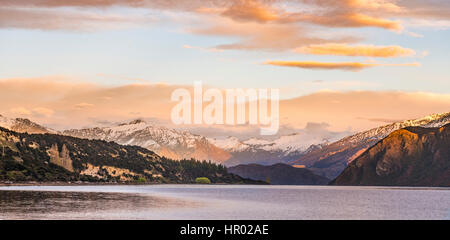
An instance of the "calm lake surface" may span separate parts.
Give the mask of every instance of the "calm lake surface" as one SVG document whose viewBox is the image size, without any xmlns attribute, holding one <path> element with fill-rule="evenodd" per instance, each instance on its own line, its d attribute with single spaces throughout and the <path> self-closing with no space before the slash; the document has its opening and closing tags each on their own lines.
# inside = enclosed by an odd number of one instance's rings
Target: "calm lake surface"
<svg viewBox="0 0 450 240">
<path fill-rule="evenodd" d="M 450 188 L 351 187 L 323 186 L 261 186 L 239 185 L 125 185 L 107 186 L 8 186 L 0 187 L 0 219 L 443 219 L 450 220 Z"/>
</svg>

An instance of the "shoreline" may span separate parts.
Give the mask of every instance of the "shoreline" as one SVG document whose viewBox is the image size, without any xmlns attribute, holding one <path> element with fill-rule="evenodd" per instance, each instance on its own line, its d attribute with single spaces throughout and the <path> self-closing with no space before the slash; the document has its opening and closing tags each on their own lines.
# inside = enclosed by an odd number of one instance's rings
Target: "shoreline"
<svg viewBox="0 0 450 240">
<path fill-rule="evenodd" d="M 0 186 L 78 186 L 99 185 L 155 185 L 159 183 L 144 183 L 146 184 L 140 183 L 123 183 L 103 182 L 0 182 Z"/>
<path fill-rule="evenodd" d="M 434 186 L 360 186 L 336 185 L 332 186 L 328 185 L 278 185 L 260 184 L 230 183 L 214 183 L 208 184 L 186 183 L 143 183 L 123 182 L 119 183 L 111 182 L 18 182 L 0 182 L 0 187 L 29 186 L 62 186 L 60 187 L 69 186 L 133 186 L 140 186 L 163 185 L 184 185 L 215 186 L 234 185 L 239 186 L 241 185 L 258 186 L 290 187 L 288 186 L 306 187 L 362 187 L 382 189 L 392 189 L 415 190 L 446 190 L 450 191 L 450 187 Z"/>
<path fill-rule="evenodd" d="M 9 186 L 89 186 L 98 185 L 96 186 L 103 185 L 108 186 L 131 185 L 140 185 L 144 186 L 149 185 L 202 185 L 251 185 L 262 186 L 266 185 L 271 186 L 267 184 L 259 184 L 237 183 L 213 183 L 209 184 L 187 183 L 145 183 L 123 182 L 0 182 L 0 187 Z"/>
</svg>

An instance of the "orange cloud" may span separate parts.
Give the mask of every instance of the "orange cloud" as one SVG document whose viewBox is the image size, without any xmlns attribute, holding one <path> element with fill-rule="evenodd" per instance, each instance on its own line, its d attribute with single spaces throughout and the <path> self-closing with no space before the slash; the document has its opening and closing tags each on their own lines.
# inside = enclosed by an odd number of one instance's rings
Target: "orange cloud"
<svg viewBox="0 0 450 240">
<path fill-rule="evenodd" d="M 78 109 L 82 109 L 89 108 L 94 106 L 94 104 L 87 103 L 83 102 L 84 103 L 79 103 L 74 105 L 75 108 Z"/>
<path fill-rule="evenodd" d="M 226 16 L 238 21 L 249 21 L 264 22 L 273 21 L 279 19 L 279 17 L 276 9 L 270 6 L 265 5 L 261 2 L 253 0 L 243 0 L 241 1 L 235 1 L 229 8 L 222 12 L 222 16 Z"/>
<path fill-rule="evenodd" d="M 32 112 L 29 110 L 23 107 L 15 107 L 17 108 L 12 108 L 10 111 L 11 113 L 19 115 L 24 115 L 29 116 L 27 115 L 32 115 Z"/>
<path fill-rule="evenodd" d="M 387 19 L 377 18 L 362 14 L 352 14 L 347 16 L 351 23 L 353 23 L 353 26 L 361 27 L 365 26 L 374 27 L 378 27 L 387 29 L 392 30 L 396 30 L 398 31 L 403 29 L 403 28 L 400 22 L 396 21 L 392 21 Z"/>
<path fill-rule="evenodd" d="M 395 64 L 383 64 L 369 63 L 347 62 L 341 62 L 335 63 L 327 62 L 299 61 L 269 61 L 264 64 L 277 66 L 294 67 L 308 69 L 334 70 L 359 71 L 363 69 L 372 67 L 381 66 L 418 66 L 421 64 L 417 63 Z"/>
<path fill-rule="evenodd" d="M 329 55 L 352 56 L 380 57 L 398 57 L 411 56 L 417 54 L 414 50 L 406 48 L 399 46 L 385 46 L 363 45 L 357 45 L 353 46 L 345 44 L 322 44 L 318 45 L 312 45 L 299 48 L 295 49 L 296 52 L 317 55 Z"/>
<path fill-rule="evenodd" d="M 54 113 L 55 112 L 51 109 L 43 107 L 37 107 L 33 109 L 32 110 L 35 115 L 36 115 L 48 117 L 52 116 Z"/>
<path fill-rule="evenodd" d="M 254 22 L 236 22 L 226 19 L 214 19 L 209 22 L 211 22 L 211 26 L 200 28 L 194 28 L 189 31 L 195 34 L 218 36 L 236 37 L 240 40 L 234 43 L 218 45 L 214 48 L 225 50 L 233 49 L 242 50 L 289 50 L 306 45 L 315 44 L 320 44 L 332 42 L 337 43 L 354 43 L 361 40 L 360 38 L 352 36 L 343 36 L 332 38 L 326 38 L 311 36 L 310 30 L 299 26 L 294 27 L 292 26 L 280 24 L 261 24 Z"/>
<path fill-rule="evenodd" d="M 387 0 L 348 0 L 347 2 L 348 6 L 356 8 L 367 9 L 379 10 L 383 10 L 391 12 L 401 12 L 405 10 L 400 6 L 395 3 L 395 2 Z"/>
<path fill-rule="evenodd" d="M 308 22 L 313 23 L 319 25 L 330 27 L 348 27 L 352 28 L 369 27 L 375 27 L 382 28 L 395 31 L 399 31 L 403 29 L 403 27 L 399 21 L 393 21 L 388 19 L 373 17 L 365 14 L 348 12 L 341 12 L 329 12 L 325 14 L 302 14 L 304 13 L 296 14 L 292 14 L 284 20 L 290 22 Z"/>
</svg>

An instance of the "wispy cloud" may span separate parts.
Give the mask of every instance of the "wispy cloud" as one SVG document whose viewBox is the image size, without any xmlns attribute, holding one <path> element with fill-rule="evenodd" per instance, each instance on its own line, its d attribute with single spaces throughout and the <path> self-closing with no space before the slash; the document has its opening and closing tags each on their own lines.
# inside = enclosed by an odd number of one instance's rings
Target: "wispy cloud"
<svg viewBox="0 0 450 240">
<path fill-rule="evenodd" d="M 89 108 L 94 106 L 94 104 L 87 103 L 83 102 L 84 103 L 79 103 L 74 105 L 75 108 L 78 109 L 82 109 Z"/>
<path fill-rule="evenodd" d="M 4 8 L 0 7 L 0 28 L 22 28 L 29 29 L 52 30 L 92 31 L 111 29 L 129 28 L 139 26 L 153 21 L 152 17 L 141 17 L 112 14 L 102 14 L 85 11 L 81 11 L 62 9 L 49 9 L 17 8 Z"/>
<path fill-rule="evenodd" d="M 329 55 L 352 56 L 379 57 L 399 57 L 412 56 L 417 53 L 413 50 L 408 48 L 404 48 L 400 46 L 385 46 L 363 45 L 334 44 L 322 44 L 320 45 L 311 45 L 295 49 L 296 52 L 301 53 L 317 55 Z"/>
<path fill-rule="evenodd" d="M 233 43 L 217 45 L 215 48 L 225 50 L 259 50 L 282 51 L 294 49 L 298 47 L 314 44 L 333 43 L 354 43 L 360 41 L 361 38 L 354 36 L 338 36 L 327 38 L 313 35 L 311 29 L 298 26 L 295 27 L 281 24 L 261 24 L 253 22 L 248 22 L 242 23 L 224 19 L 220 19 L 212 18 L 209 26 L 194 27 L 190 29 L 190 32 L 195 34 L 211 36 L 221 36 L 238 38 L 239 40 Z"/>
<path fill-rule="evenodd" d="M 17 115 L 27 117 L 35 116 L 36 117 L 50 117 L 53 115 L 54 111 L 51 109 L 43 107 L 38 107 L 31 109 L 31 110 L 24 107 L 16 107 L 9 110 L 13 115 Z"/>
<path fill-rule="evenodd" d="M 29 110 L 23 107 L 16 107 L 11 109 L 10 108 L 10 112 L 14 114 L 21 115 L 23 115 L 28 116 L 32 114 L 33 113 Z"/>
<path fill-rule="evenodd" d="M 347 62 L 325 62 L 303 61 L 267 61 L 265 64 L 277 66 L 290 67 L 318 70 L 338 70 L 355 71 L 359 71 L 363 69 L 368 68 L 379 66 L 420 66 L 420 64 L 418 63 L 391 64 L 371 63 Z"/>
<path fill-rule="evenodd" d="M 187 45 L 183 45 L 183 48 L 188 49 L 194 49 L 203 51 L 214 52 L 221 52 L 225 51 L 223 49 L 211 48 L 207 48 L 196 46 Z"/>
</svg>

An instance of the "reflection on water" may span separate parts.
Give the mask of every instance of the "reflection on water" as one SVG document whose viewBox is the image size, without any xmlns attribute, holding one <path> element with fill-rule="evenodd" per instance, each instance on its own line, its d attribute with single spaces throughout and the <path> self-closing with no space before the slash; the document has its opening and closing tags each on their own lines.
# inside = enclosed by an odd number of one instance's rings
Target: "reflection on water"
<svg viewBox="0 0 450 240">
<path fill-rule="evenodd" d="M 274 186 L 224 185 L 174 185 L 104 186 L 22 186 L 0 187 L 0 219 L 450 219 L 450 188 L 410 188 L 388 187 L 348 187 L 326 186 Z"/>
<path fill-rule="evenodd" d="M 70 192 L 48 191 L 0 191 L 0 219 L 99 219 L 113 219 L 118 218 L 122 215 L 128 218 L 134 218 L 125 213 L 132 211 L 136 211 L 140 209 L 161 209 L 175 207 L 179 208 L 188 207 L 195 207 L 197 204 L 187 202 L 175 199 L 148 196 L 139 194 L 121 193 L 97 192 Z"/>
</svg>

